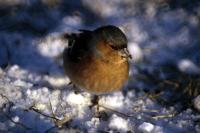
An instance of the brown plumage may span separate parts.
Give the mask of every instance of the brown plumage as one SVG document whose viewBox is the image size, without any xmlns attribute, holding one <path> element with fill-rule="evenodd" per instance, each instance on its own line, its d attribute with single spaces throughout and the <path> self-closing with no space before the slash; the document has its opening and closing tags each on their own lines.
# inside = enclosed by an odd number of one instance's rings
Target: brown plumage
<svg viewBox="0 0 200 133">
<path fill-rule="evenodd" d="M 120 90 L 125 82 L 128 80 L 129 64 L 127 59 L 131 57 L 127 50 L 127 41 L 126 37 L 122 31 L 118 28 L 114 26 L 104 26 L 92 31 L 80 30 L 83 31 L 79 34 L 72 34 L 67 36 L 69 40 L 69 47 L 65 49 L 63 54 L 64 64 L 64 68 L 66 75 L 71 79 L 72 83 L 85 90 L 95 94 L 107 93 Z"/>
</svg>

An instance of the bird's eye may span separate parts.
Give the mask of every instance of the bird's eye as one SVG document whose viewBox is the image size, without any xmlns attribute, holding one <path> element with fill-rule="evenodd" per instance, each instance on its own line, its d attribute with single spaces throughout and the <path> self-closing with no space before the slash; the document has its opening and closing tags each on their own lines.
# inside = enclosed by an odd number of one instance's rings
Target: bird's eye
<svg viewBox="0 0 200 133">
<path fill-rule="evenodd" d="M 115 50 L 119 50 L 119 47 L 118 47 L 111 45 L 110 46 L 111 48 Z"/>
<path fill-rule="evenodd" d="M 110 45 L 111 48 L 115 50 L 120 50 L 126 48 L 126 45 Z"/>
</svg>

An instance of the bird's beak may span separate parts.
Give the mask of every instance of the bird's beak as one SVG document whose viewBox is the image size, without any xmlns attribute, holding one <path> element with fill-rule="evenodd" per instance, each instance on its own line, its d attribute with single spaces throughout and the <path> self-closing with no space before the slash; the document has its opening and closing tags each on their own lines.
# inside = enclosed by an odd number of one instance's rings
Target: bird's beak
<svg viewBox="0 0 200 133">
<path fill-rule="evenodd" d="M 123 48 L 125 49 L 120 50 L 120 55 L 124 58 L 132 59 L 132 57 L 127 48 Z"/>
</svg>

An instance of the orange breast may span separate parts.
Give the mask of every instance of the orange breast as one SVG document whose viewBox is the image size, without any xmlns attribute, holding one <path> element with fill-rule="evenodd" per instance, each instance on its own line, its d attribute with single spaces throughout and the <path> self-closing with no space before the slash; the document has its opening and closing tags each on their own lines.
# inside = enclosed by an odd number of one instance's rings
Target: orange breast
<svg viewBox="0 0 200 133">
<path fill-rule="evenodd" d="M 82 88 L 83 88 L 88 91 L 94 93 L 107 93 L 115 91 L 120 90 L 125 82 L 127 81 L 128 77 L 129 64 L 127 59 L 122 59 L 117 53 L 109 51 L 109 50 L 100 46 L 99 49 L 103 48 L 105 50 L 101 50 L 105 56 L 101 57 L 97 56 L 99 55 L 94 55 L 87 58 L 82 59 L 80 62 L 72 62 L 67 58 L 64 59 L 64 66 L 66 74 L 67 74 L 72 82 Z"/>
</svg>

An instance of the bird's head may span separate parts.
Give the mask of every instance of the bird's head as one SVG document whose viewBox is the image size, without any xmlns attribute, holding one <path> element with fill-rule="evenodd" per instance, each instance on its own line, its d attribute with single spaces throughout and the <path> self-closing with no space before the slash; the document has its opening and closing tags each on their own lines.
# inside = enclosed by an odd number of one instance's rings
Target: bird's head
<svg viewBox="0 0 200 133">
<path fill-rule="evenodd" d="M 121 56 L 124 58 L 132 58 L 127 48 L 127 45 L 128 41 L 125 35 L 118 27 L 110 25 L 106 25 L 108 26 L 103 26 L 99 28 L 98 28 L 94 31 L 97 35 L 101 37 L 105 43 L 107 45 L 112 48 L 112 49 L 117 51 L 120 55 Z"/>
</svg>

